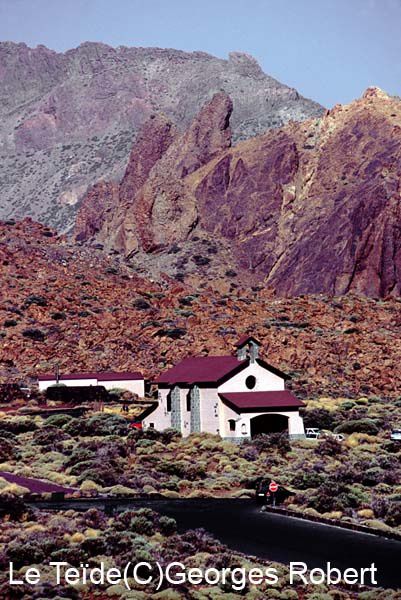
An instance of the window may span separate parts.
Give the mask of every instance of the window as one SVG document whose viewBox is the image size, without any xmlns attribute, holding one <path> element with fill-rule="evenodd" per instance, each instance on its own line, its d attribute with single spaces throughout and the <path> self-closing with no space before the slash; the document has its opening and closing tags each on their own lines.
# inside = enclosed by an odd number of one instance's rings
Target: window
<svg viewBox="0 0 401 600">
<path fill-rule="evenodd" d="M 191 392 L 189 391 L 186 398 L 186 408 L 187 412 L 190 412 L 191 410 Z"/>
<path fill-rule="evenodd" d="M 166 403 L 167 412 L 171 412 L 171 394 L 170 392 L 167 396 Z"/>
<path fill-rule="evenodd" d="M 245 422 L 243 425 L 242 423 L 241 430 L 242 434 L 245 434 L 243 435 L 247 434 L 247 428 Z"/>
<path fill-rule="evenodd" d="M 228 419 L 229 426 L 229 430 L 231 431 L 235 431 L 236 427 L 236 423 L 234 419 L 230 419 L 229 421 Z"/>
<path fill-rule="evenodd" d="M 247 377 L 245 381 L 245 384 L 248 389 L 252 389 L 255 387 L 256 383 L 256 378 L 252 375 L 251 375 Z"/>
<path fill-rule="evenodd" d="M 149 428 L 155 429 L 154 428 L 154 423 L 152 422 L 149 423 Z"/>
</svg>

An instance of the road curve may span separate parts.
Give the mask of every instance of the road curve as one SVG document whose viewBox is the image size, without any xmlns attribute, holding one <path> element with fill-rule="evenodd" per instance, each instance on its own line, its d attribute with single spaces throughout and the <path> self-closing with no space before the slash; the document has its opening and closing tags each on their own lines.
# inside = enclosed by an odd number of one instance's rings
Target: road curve
<svg viewBox="0 0 401 600">
<path fill-rule="evenodd" d="M 378 582 L 381 587 L 401 588 L 401 542 L 373 535 L 277 514 L 265 513 L 251 500 L 183 499 L 166 500 L 154 499 L 145 500 L 139 499 L 114 501 L 97 499 L 89 502 L 77 499 L 63 502 L 44 502 L 34 503 L 39 507 L 60 510 L 74 509 L 83 510 L 94 507 L 122 510 L 144 507 L 148 507 L 176 519 L 179 531 L 202 527 L 211 533 L 224 544 L 233 549 L 248 554 L 286 564 L 292 561 L 303 561 L 310 567 L 325 567 L 327 562 L 340 569 L 368 567 L 374 562 L 378 570 Z"/>
</svg>

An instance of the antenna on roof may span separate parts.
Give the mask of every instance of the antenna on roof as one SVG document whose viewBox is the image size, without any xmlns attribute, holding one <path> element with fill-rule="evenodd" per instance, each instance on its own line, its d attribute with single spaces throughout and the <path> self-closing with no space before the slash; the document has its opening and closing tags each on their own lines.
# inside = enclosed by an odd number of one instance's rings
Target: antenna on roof
<svg viewBox="0 0 401 600">
<path fill-rule="evenodd" d="M 59 363 L 56 363 L 55 368 L 55 372 L 56 384 L 59 384 L 60 376 L 60 374 Z"/>
</svg>

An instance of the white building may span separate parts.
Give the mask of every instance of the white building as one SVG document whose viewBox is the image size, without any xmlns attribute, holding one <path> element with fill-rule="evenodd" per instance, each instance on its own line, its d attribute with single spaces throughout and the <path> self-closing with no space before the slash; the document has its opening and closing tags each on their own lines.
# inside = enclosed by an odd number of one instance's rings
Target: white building
<svg viewBox="0 0 401 600">
<path fill-rule="evenodd" d="M 55 374 L 47 375 L 42 375 L 38 377 L 39 390 L 44 391 L 49 387 L 58 383 L 64 384 L 69 387 L 79 387 L 102 386 L 107 390 L 118 388 L 130 391 L 141 397 L 145 396 L 145 388 L 143 375 L 139 372 L 88 372 L 80 373 L 76 373 L 62 374 L 57 378 Z"/>
<path fill-rule="evenodd" d="M 246 336 L 237 343 L 237 356 L 211 356 L 186 358 L 163 374 L 158 378 L 158 406 L 143 422 L 144 427 L 152 427 L 161 430 L 172 427 L 182 432 L 183 436 L 198 432 L 207 432 L 219 435 L 223 438 L 239 441 L 259 434 L 286 430 L 291 438 L 304 437 L 304 425 L 298 409 L 305 404 L 285 388 L 285 381 L 290 377 L 259 358 L 259 342 L 251 336 Z"/>
</svg>

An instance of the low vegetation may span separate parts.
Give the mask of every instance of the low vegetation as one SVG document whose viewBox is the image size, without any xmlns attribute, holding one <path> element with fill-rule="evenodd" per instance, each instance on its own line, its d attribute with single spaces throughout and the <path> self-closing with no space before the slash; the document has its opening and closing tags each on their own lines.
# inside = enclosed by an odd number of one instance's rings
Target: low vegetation
<svg viewBox="0 0 401 600">
<path fill-rule="evenodd" d="M 119 584 L 99 586 L 78 584 L 70 586 L 64 583 L 57 586 L 57 598 L 85 599 L 129 598 L 139 600 L 229 600 L 240 598 L 247 600 L 263 600 L 270 597 L 279 600 L 357 600 L 397 600 L 398 592 L 390 590 L 357 591 L 340 586 L 312 585 L 290 585 L 288 570 L 285 566 L 261 560 L 256 560 L 228 549 L 201 529 L 177 534 L 175 520 L 158 514 L 150 509 L 128 510 L 110 517 L 95 508 L 82 513 L 71 511 L 52 513 L 28 509 L 19 498 L 8 494 L 3 500 L 4 509 L 0 541 L 0 594 L 2 598 L 9 598 L 10 587 L 7 578 L 8 564 L 12 561 L 14 565 L 14 575 L 20 577 L 29 565 L 41 565 L 41 582 L 33 587 L 22 584 L 14 587 L 12 597 L 16 599 L 55 598 L 53 567 L 48 566 L 48 562 L 63 561 L 78 568 L 81 562 L 89 564 L 91 568 L 101 566 L 123 568 L 131 560 L 133 564 L 145 561 L 153 564 L 157 561 L 164 567 L 174 561 L 182 563 L 188 568 L 197 567 L 202 569 L 215 568 L 245 569 L 273 567 L 277 570 L 278 582 L 274 584 L 263 583 L 256 585 L 246 584 L 243 589 L 234 588 L 230 577 L 225 584 L 193 586 L 187 583 L 172 586 L 169 582 L 163 584 L 161 590 L 156 590 L 156 583 L 140 585 L 130 578 L 131 592 Z"/>
<path fill-rule="evenodd" d="M 75 488 L 82 494 L 95 495 L 101 492 L 130 495 L 141 494 L 171 497 L 253 497 L 259 477 L 273 478 L 293 493 L 286 502 L 290 508 L 307 514 L 401 532 L 401 444 L 390 439 L 391 424 L 400 418 L 401 403 L 395 400 L 390 411 L 387 404 L 375 397 L 352 401 L 323 399 L 309 402 L 304 415 L 306 424 L 324 430 L 320 440 L 288 440 L 284 434 L 262 435 L 241 445 L 237 445 L 208 434 L 195 434 L 184 439 L 174 430 L 163 431 L 130 429 L 124 416 L 111 413 L 92 413 L 84 417 L 74 418 L 68 415 L 54 415 L 44 419 L 37 417 L 5 417 L 0 421 L 0 471 L 10 471 L 18 475 L 47 479 L 59 484 Z M 338 441 L 332 433 L 343 432 L 343 441 Z"/>
</svg>

